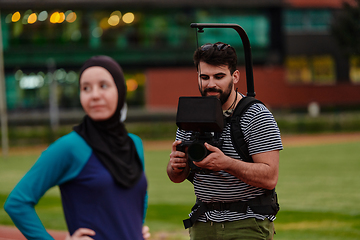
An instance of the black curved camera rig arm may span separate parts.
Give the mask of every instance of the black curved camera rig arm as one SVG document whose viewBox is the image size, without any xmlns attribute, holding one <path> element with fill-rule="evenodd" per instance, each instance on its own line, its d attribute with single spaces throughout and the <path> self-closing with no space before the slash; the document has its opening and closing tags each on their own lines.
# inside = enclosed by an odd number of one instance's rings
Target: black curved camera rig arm
<svg viewBox="0 0 360 240">
<path fill-rule="evenodd" d="M 252 62 L 251 49 L 250 42 L 248 37 L 244 29 L 240 26 L 236 24 L 227 24 L 207 23 L 191 23 L 191 28 L 198 28 L 199 32 L 203 32 L 203 28 L 231 28 L 237 31 L 242 41 L 244 50 L 245 60 L 246 75 L 247 91 L 247 96 L 254 97 L 255 97 L 254 85 L 253 74 Z"/>
</svg>

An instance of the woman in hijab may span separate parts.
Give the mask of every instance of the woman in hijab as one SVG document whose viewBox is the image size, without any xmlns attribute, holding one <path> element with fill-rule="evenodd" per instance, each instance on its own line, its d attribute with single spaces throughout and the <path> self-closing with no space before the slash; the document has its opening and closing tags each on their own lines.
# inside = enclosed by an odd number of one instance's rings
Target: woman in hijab
<svg viewBox="0 0 360 240">
<path fill-rule="evenodd" d="M 121 67 L 111 58 L 106 56 L 95 56 L 86 61 L 80 71 L 80 102 L 86 114 L 81 124 L 74 127 L 73 131 L 57 140 L 44 151 L 34 165 L 21 180 L 10 194 L 5 204 L 4 208 L 18 228 L 27 239 L 53 239 L 46 231 L 36 213 L 34 207 L 49 188 L 58 185 L 60 189 L 64 213 L 69 232 L 67 239 L 108 239 L 136 240 L 148 237 L 147 227 L 143 227 L 147 203 L 147 181 L 143 170 L 144 166 L 143 146 L 140 138 L 127 132 L 124 125 L 120 120 L 121 116 L 121 109 L 125 106 L 126 87 Z M 144 237 L 142 232 L 145 228 Z"/>
</svg>

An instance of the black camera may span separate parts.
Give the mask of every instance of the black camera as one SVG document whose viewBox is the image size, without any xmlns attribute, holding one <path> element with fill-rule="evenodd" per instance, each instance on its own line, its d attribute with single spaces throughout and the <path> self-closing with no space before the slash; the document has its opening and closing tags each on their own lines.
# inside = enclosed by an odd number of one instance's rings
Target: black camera
<svg viewBox="0 0 360 240">
<path fill-rule="evenodd" d="M 222 143 L 219 139 L 215 138 L 213 134 L 222 132 L 224 125 L 224 119 L 220 100 L 215 97 L 211 96 L 209 97 L 180 97 L 179 100 L 176 121 L 177 126 L 181 129 L 193 132 L 189 141 L 183 141 L 181 144 L 177 145 L 177 151 L 185 152 L 185 148 L 187 147 L 187 154 L 190 161 L 201 162 L 210 153 L 204 145 L 205 142 L 217 147 L 221 147 Z"/>
<path fill-rule="evenodd" d="M 184 152 L 186 147 L 188 147 L 187 152 L 189 160 L 197 162 L 203 161 L 202 160 L 211 153 L 207 149 L 204 145 L 205 142 L 213 146 L 219 147 L 222 145 L 222 141 L 217 140 L 216 141 L 211 133 L 206 133 L 200 134 L 202 133 L 195 132 L 192 136 L 190 141 L 184 141 L 175 148 L 179 151 L 180 151 Z"/>
</svg>

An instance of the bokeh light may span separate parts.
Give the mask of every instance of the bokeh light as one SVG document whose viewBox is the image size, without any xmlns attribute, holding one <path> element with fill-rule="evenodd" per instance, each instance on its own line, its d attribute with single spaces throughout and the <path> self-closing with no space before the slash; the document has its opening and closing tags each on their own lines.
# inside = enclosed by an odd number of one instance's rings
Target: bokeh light
<svg viewBox="0 0 360 240">
<path fill-rule="evenodd" d="M 72 32 L 71 36 L 71 40 L 73 41 L 77 41 L 81 39 L 82 35 L 80 31 L 81 30 L 76 30 Z"/>
<path fill-rule="evenodd" d="M 48 18 L 48 14 L 47 11 L 43 11 L 39 13 L 38 17 L 38 21 L 44 21 Z"/>
<path fill-rule="evenodd" d="M 125 23 L 129 24 L 133 22 L 135 18 L 134 14 L 130 12 L 129 12 L 125 14 L 124 15 L 122 19 Z"/>
<path fill-rule="evenodd" d="M 66 17 L 66 21 L 70 23 L 72 23 L 76 21 L 77 17 L 76 13 L 74 12 L 70 12 Z"/>
<path fill-rule="evenodd" d="M 93 37 L 98 38 L 102 36 L 103 32 L 102 28 L 98 27 L 97 27 L 93 29 L 92 34 Z"/>
<path fill-rule="evenodd" d="M 78 79 L 78 75 L 77 73 L 73 71 L 69 71 L 66 76 L 66 77 L 65 81 L 69 83 L 76 83 Z"/>
<path fill-rule="evenodd" d="M 20 80 L 24 74 L 22 70 L 20 69 L 16 71 L 14 77 L 15 75 L 15 79 L 18 81 L 20 81 Z"/>
<path fill-rule="evenodd" d="M 20 20 L 21 16 L 22 15 L 18 12 L 15 12 L 12 16 L 12 22 L 16 22 Z"/>
<path fill-rule="evenodd" d="M 61 69 L 58 69 L 54 72 L 53 77 L 53 79 L 59 82 L 60 83 L 64 83 L 66 80 L 67 73 L 63 68 L 59 68 Z"/>
<path fill-rule="evenodd" d="M 134 79 L 128 79 L 126 82 L 127 87 L 127 91 L 130 92 L 134 91 L 138 88 L 138 84 L 136 80 Z"/>
<path fill-rule="evenodd" d="M 112 15 L 108 20 L 108 24 L 112 26 L 114 26 L 118 25 L 120 21 L 120 17 L 117 15 Z"/>
<path fill-rule="evenodd" d="M 58 23 L 59 19 L 60 21 L 60 16 L 59 12 L 54 12 L 50 17 L 50 22 L 53 23 Z"/>
<path fill-rule="evenodd" d="M 31 14 L 25 14 L 23 17 L 21 22 L 23 23 L 21 24 L 25 24 L 23 25 L 28 24 L 28 19 L 30 15 Z"/>
<path fill-rule="evenodd" d="M 31 14 L 33 13 L 32 10 L 28 9 L 30 10 L 25 11 L 25 12 L 22 19 L 22 23 L 24 24 L 28 24 L 28 20 Z"/>
<path fill-rule="evenodd" d="M 29 24 L 32 24 L 36 22 L 37 21 L 37 17 L 36 13 L 31 13 L 33 14 L 29 14 L 31 15 L 29 16 L 27 21 L 28 21 Z"/>
<path fill-rule="evenodd" d="M 44 84 L 44 77 L 40 75 L 36 75 L 33 73 L 32 72 L 29 76 L 25 75 L 20 79 L 19 84 L 20 88 L 23 89 L 30 89 L 41 88 Z"/>
<path fill-rule="evenodd" d="M 65 14 L 62 12 L 60 12 L 59 15 L 60 17 L 57 23 L 62 23 L 65 19 Z"/>
<path fill-rule="evenodd" d="M 110 16 L 116 15 L 119 16 L 120 19 L 122 15 L 120 11 L 117 10 L 117 11 L 112 12 Z"/>
</svg>

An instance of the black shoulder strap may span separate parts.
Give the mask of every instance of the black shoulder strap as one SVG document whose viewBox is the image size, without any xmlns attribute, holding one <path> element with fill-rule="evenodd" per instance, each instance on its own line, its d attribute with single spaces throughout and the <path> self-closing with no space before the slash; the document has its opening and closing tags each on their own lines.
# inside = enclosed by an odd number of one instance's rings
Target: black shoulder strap
<svg viewBox="0 0 360 240">
<path fill-rule="evenodd" d="M 239 102 L 235 109 L 233 114 L 230 120 L 231 128 L 231 137 L 233 145 L 237 152 L 239 154 L 243 161 L 249 162 L 253 162 L 253 160 L 249 153 L 247 144 L 244 138 L 243 132 L 242 132 L 240 123 L 240 119 L 245 112 L 255 103 L 259 103 L 263 104 L 261 101 L 252 97 L 243 97 Z M 275 189 L 271 190 L 266 190 L 264 195 L 259 196 L 260 202 L 253 200 L 249 200 L 249 204 L 252 209 L 255 213 L 264 214 L 271 214 L 276 215 L 279 210 L 279 206 Z"/>
<path fill-rule="evenodd" d="M 262 103 L 261 101 L 256 99 L 252 97 L 243 97 L 239 102 L 236 107 L 232 116 L 230 120 L 231 128 L 231 138 L 234 146 L 237 152 L 243 160 L 243 161 L 250 162 L 254 162 L 249 154 L 248 147 L 241 129 L 240 123 L 240 119 L 242 116 L 253 104 L 258 103 Z"/>
</svg>

